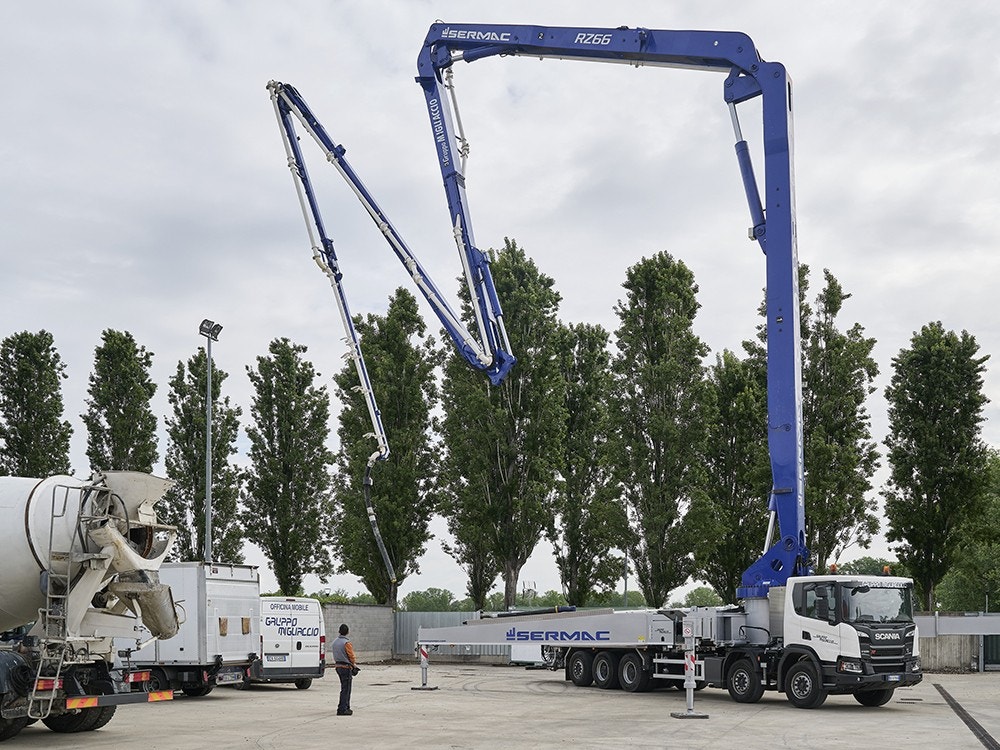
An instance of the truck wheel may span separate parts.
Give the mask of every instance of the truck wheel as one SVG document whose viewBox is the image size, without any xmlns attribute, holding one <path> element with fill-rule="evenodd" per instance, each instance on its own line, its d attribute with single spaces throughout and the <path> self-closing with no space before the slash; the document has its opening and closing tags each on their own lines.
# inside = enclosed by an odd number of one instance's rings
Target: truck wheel
<svg viewBox="0 0 1000 750">
<path fill-rule="evenodd" d="M 646 692 L 651 688 L 652 675 L 643 668 L 643 660 L 641 656 L 633 651 L 621 657 L 619 668 L 619 682 L 622 689 L 628 692 Z"/>
<path fill-rule="evenodd" d="M 0 741 L 4 741 L 17 735 L 24 727 L 28 725 L 29 721 L 27 717 L 22 717 L 10 719 L 0 717 Z"/>
<path fill-rule="evenodd" d="M 68 713 L 47 717 L 41 720 L 44 725 L 52 731 L 59 733 L 72 733 L 84 731 L 89 724 L 93 722 L 95 718 L 92 713 L 96 709 L 87 709 L 74 713 Z"/>
<path fill-rule="evenodd" d="M 297 679 L 294 683 L 296 688 L 302 690 L 306 690 L 311 686 L 312 682 L 312 678 L 303 678 Z"/>
<path fill-rule="evenodd" d="M 593 664 L 593 670 L 594 682 L 599 688 L 606 689 L 618 689 L 620 686 L 618 674 L 620 656 L 616 653 L 609 651 L 601 651 L 595 658 Z"/>
<path fill-rule="evenodd" d="M 734 701 L 740 703 L 754 703 L 759 701 L 763 695 L 764 689 L 760 676 L 750 659 L 742 658 L 732 664 L 727 678 L 728 692 Z"/>
<path fill-rule="evenodd" d="M 593 682 L 593 667 L 594 657 L 592 653 L 588 651 L 575 651 L 570 658 L 568 666 L 570 677 L 575 686 L 582 687 L 590 686 Z"/>
<path fill-rule="evenodd" d="M 146 683 L 148 692 L 156 692 L 168 690 L 171 686 L 165 672 L 161 669 L 151 669 L 150 678 Z"/>
<path fill-rule="evenodd" d="M 810 661 L 806 659 L 798 662 L 791 666 L 785 676 L 785 690 L 787 698 L 795 707 L 811 709 L 819 707 L 826 701 L 827 693 L 823 688 L 815 668 Z"/>
<path fill-rule="evenodd" d="M 92 725 L 88 727 L 85 731 L 92 731 L 100 729 L 106 725 L 112 719 L 115 714 L 117 707 L 115 704 L 97 709 L 98 713 Z"/>
<path fill-rule="evenodd" d="M 189 697 L 203 697 L 208 695 L 212 691 L 213 687 L 212 685 L 198 685 L 200 686 L 187 687 L 183 687 L 182 690 L 185 695 Z"/>
<path fill-rule="evenodd" d="M 854 693 L 853 695 L 856 701 L 864 706 L 871 707 L 876 707 L 884 705 L 890 701 L 894 692 L 894 688 L 886 688 L 884 689 L 872 690 Z"/>
</svg>

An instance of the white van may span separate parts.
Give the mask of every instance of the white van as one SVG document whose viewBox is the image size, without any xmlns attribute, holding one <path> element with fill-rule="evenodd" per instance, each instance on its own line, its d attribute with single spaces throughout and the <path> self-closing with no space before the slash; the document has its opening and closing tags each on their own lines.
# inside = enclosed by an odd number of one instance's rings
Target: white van
<svg viewBox="0 0 1000 750">
<path fill-rule="evenodd" d="M 260 597 L 260 650 L 257 658 L 248 669 L 244 686 L 254 683 L 294 683 L 298 689 L 309 689 L 313 679 L 324 677 L 326 661 L 325 649 L 326 645 L 325 626 L 321 603 L 316 599 L 296 597 Z"/>
</svg>

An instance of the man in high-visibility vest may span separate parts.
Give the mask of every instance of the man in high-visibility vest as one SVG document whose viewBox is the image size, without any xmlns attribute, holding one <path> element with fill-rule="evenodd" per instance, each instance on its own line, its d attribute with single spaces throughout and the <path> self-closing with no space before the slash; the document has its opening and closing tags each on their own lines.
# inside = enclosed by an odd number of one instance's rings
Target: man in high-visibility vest
<svg viewBox="0 0 1000 750">
<path fill-rule="evenodd" d="M 341 689 L 337 712 L 338 716 L 352 715 L 350 703 L 353 676 L 359 671 L 356 665 L 356 660 L 352 644 L 348 637 L 349 629 L 347 624 L 341 624 L 339 628 L 339 636 L 333 642 L 331 648 L 335 668 L 341 683 Z"/>
</svg>

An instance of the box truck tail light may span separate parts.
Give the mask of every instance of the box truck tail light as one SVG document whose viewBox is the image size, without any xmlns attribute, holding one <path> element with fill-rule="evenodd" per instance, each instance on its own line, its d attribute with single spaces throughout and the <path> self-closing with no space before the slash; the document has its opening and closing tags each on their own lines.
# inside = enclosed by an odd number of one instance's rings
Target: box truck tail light
<svg viewBox="0 0 1000 750">
<path fill-rule="evenodd" d="M 144 671 L 140 671 L 128 673 L 124 676 L 124 681 L 127 683 L 141 683 L 148 682 L 151 677 L 151 671 L 148 670 Z"/>
</svg>

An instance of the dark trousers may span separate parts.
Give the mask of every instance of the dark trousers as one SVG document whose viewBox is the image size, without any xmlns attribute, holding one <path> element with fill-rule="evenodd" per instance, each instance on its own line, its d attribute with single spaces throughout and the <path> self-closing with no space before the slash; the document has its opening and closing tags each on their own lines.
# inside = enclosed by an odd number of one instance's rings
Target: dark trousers
<svg viewBox="0 0 1000 750">
<path fill-rule="evenodd" d="M 335 668 L 340 679 L 341 685 L 340 695 L 338 707 L 338 711 L 344 711 L 350 709 L 350 701 L 353 677 L 349 668 Z"/>
</svg>

